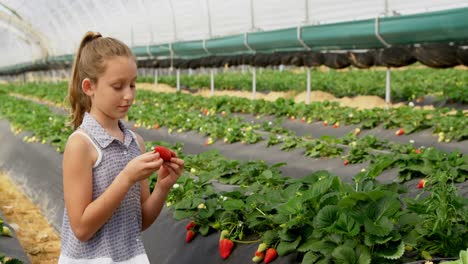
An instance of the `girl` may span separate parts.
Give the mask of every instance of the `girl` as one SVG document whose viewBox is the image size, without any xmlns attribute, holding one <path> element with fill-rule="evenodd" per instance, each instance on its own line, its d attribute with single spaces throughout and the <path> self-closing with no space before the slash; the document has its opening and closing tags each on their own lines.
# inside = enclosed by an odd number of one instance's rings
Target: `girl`
<svg viewBox="0 0 468 264">
<path fill-rule="evenodd" d="M 63 177 L 65 208 L 62 229 L 62 247 L 59 263 L 67 264 L 96 263 L 149 263 L 141 238 L 141 232 L 150 226 L 159 215 L 169 191 L 183 171 L 184 161 L 174 156 L 170 162 L 163 162 L 158 153 L 145 152 L 145 145 L 142 138 L 128 129 L 120 119 L 125 117 L 134 100 L 137 71 L 136 61 L 130 49 L 123 43 L 115 39 L 102 37 L 99 33 L 87 32 L 82 40 L 75 57 L 69 89 L 72 123 L 76 130 L 68 139 L 63 158 Z M 158 170 L 158 179 L 154 191 L 150 194 L 147 178 Z"/>
</svg>

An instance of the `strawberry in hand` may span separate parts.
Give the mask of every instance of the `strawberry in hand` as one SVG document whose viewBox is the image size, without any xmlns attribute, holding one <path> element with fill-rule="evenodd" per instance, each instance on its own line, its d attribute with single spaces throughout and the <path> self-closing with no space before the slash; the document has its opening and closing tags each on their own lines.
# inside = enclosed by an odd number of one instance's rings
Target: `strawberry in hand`
<svg viewBox="0 0 468 264">
<path fill-rule="evenodd" d="M 173 152 L 170 150 L 162 146 L 156 146 L 154 149 L 155 154 L 157 152 L 159 153 L 161 158 L 166 162 L 169 162 L 173 156 L 175 156 Z"/>
</svg>

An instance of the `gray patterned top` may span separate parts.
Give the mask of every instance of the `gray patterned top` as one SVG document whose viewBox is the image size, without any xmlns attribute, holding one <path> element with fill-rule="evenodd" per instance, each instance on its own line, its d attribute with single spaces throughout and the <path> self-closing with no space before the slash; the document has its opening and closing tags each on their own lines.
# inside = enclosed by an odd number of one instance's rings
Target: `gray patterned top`
<svg viewBox="0 0 468 264">
<path fill-rule="evenodd" d="M 118 262 L 123 262 L 128 263 L 137 256 L 142 255 L 147 259 L 144 247 L 141 238 L 142 218 L 141 213 L 140 194 L 141 190 L 139 184 L 135 184 L 129 191 L 118 208 L 113 214 L 111 218 L 99 229 L 91 239 L 85 242 L 79 241 L 75 236 L 71 228 L 66 208 L 64 212 L 61 237 L 61 261 L 58 263 L 90 263 L 90 259 L 99 260 L 107 259 L 112 261 L 109 263 Z M 101 125 L 89 114 L 85 113 L 83 121 L 80 127 L 90 138 L 100 154 L 101 159 L 99 159 L 93 168 L 93 201 L 97 198 L 104 192 L 130 160 L 139 155 L 141 152 L 134 134 L 119 120 L 119 126 L 124 133 L 124 143 L 109 135 Z"/>
</svg>

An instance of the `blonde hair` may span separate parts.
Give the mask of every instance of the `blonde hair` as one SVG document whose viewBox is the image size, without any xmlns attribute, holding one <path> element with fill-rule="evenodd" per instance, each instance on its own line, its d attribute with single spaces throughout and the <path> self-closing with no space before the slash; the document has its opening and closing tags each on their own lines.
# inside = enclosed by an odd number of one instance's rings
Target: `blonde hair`
<svg viewBox="0 0 468 264">
<path fill-rule="evenodd" d="M 88 31 L 82 39 L 74 60 L 68 91 L 68 97 L 71 109 L 71 123 L 74 129 L 78 128 L 82 122 L 85 112 L 89 112 L 91 107 L 91 100 L 82 90 L 82 83 L 85 78 L 89 78 L 92 82 L 97 83 L 98 79 L 106 70 L 106 61 L 114 57 L 123 56 L 136 60 L 133 54 L 128 46 L 122 42 L 116 39 L 108 37 L 103 37 L 100 33 Z"/>
</svg>

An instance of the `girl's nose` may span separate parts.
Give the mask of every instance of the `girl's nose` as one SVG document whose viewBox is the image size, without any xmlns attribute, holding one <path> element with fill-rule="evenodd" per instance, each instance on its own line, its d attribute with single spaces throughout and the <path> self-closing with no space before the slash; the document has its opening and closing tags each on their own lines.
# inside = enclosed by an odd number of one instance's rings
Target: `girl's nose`
<svg viewBox="0 0 468 264">
<path fill-rule="evenodd" d="M 129 87 L 125 90 L 124 99 L 127 100 L 133 100 L 134 96 L 134 90 L 130 87 Z"/>
</svg>

